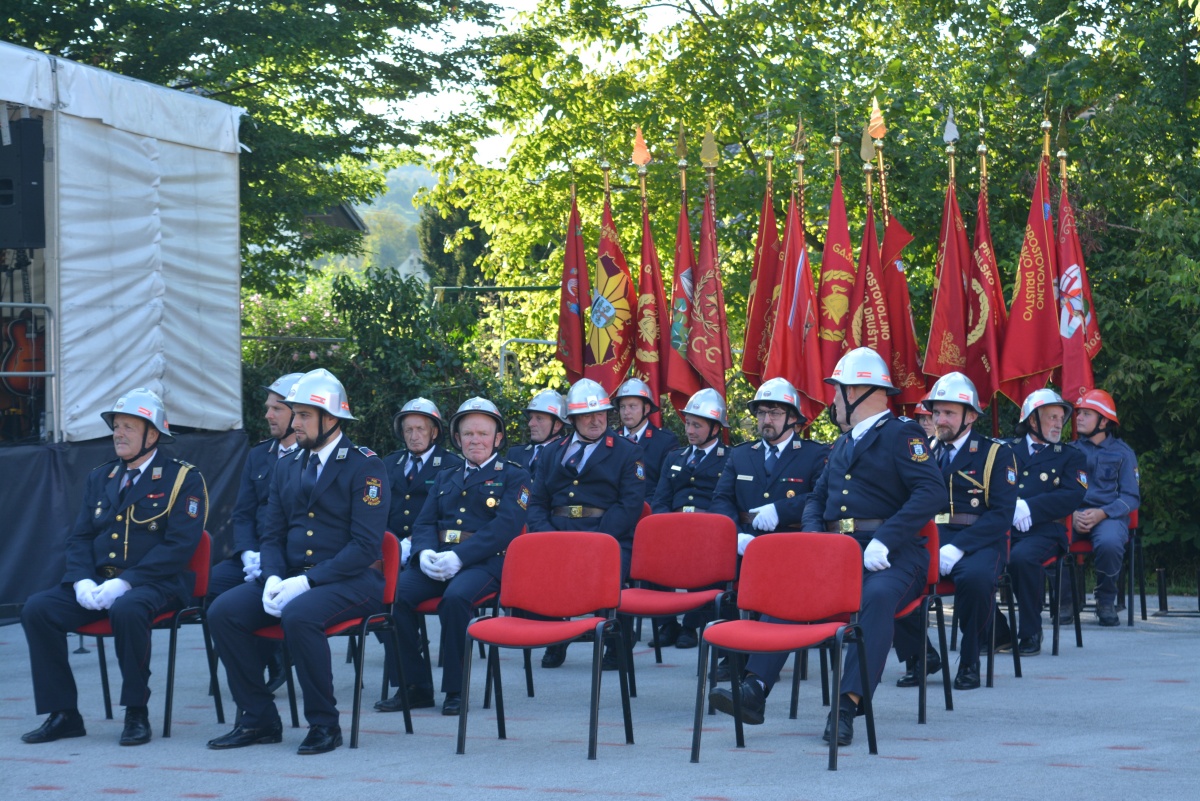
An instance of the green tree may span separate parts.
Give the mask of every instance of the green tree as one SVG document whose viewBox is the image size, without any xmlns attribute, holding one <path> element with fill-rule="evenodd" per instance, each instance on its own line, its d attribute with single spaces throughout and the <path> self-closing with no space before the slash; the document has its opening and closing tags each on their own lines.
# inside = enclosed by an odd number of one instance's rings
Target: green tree
<svg viewBox="0 0 1200 801">
<path fill-rule="evenodd" d="M 420 127 L 407 117 L 403 103 L 424 93 L 469 80 L 476 48 L 463 23 L 487 23 L 493 7 L 483 0 L 371 0 L 319 3 L 216 0 L 202 3 L 162 3 L 151 0 L 117 0 L 101 4 L 79 0 L 7 3 L 5 39 L 133 77 L 203 95 L 247 109 L 240 136 L 248 151 L 241 156 L 243 284 L 256 291 L 282 293 L 297 290 L 316 255 L 358 252 L 361 235 L 315 222 L 307 217 L 344 201 L 363 205 L 382 192 L 385 168 L 396 160 L 396 148 L 416 144 Z"/>
<path fill-rule="evenodd" d="M 422 259 L 430 276 L 430 284 L 434 286 L 471 286 L 481 284 L 480 258 L 488 248 L 488 237 L 471 217 L 471 213 L 461 196 L 452 203 L 439 206 L 425 205 L 421 207 L 418 234 Z"/>
<path fill-rule="evenodd" d="M 1198 450 L 1190 413 L 1200 399 L 1194 371 L 1198 316 L 1194 305 L 1200 92 L 1196 23 L 1189 4 L 1090 0 L 994 3 L 918 2 L 704 0 L 674 5 L 595 0 L 564 4 L 546 0 L 505 34 L 489 41 L 486 81 L 473 106 L 449 117 L 440 131 L 437 198 L 464 195 L 491 243 L 481 267 L 497 283 L 555 283 L 561 278 L 562 240 L 571 183 L 577 184 L 587 240 L 596 242 L 602 197 L 599 161 L 614 163 L 614 214 L 628 256 L 637 254 L 639 199 L 628 158 L 634 125 L 642 126 L 655 158 L 649 169 L 649 201 L 658 247 L 669 266 L 680 194 L 673 146 L 680 123 L 689 131 L 689 198 L 694 236 L 700 204 L 699 136 L 711 124 L 724 151 L 717 173 L 718 237 L 733 343 L 741 339 L 757 208 L 763 192 L 766 150 L 776 151 L 775 196 L 785 198 L 792 175 L 787 144 L 795 118 L 802 113 L 811 138 L 807 154 L 809 243 L 819 264 L 833 168 L 829 139 L 836 131 L 844 138 L 843 173 L 855 236 L 861 231 L 864 197 L 857 146 L 872 96 L 878 96 L 889 128 L 885 152 L 890 206 L 916 239 L 905 253 L 918 333 L 928 330 L 932 276 L 947 169 L 941 130 L 948 106 L 956 109 L 960 130 L 958 183 L 970 226 L 979 177 L 972 156 L 981 141 L 975 111 L 982 108 L 989 152 L 989 192 L 996 249 L 1011 289 L 1037 161 L 1043 115 L 1051 116 L 1070 157 L 1070 174 L 1105 344 L 1096 364 L 1098 382 L 1115 390 L 1130 443 L 1141 453 L 1151 539 L 1195 543 L 1198 514 L 1186 500 L 1200 491 L 1200 475 L 1191 463 Z M 534 294 L 520 298 L 522 314 L 483 313 L 479 328 L 494 341 L 513 336 L 554 338 L 558 297 Z M 499 164 L 476 164 L 472 143 L 499 130 L 514 138 L 506 160 Z M 562 373 L 546 351 L 529 351 L 534 382 L 550 383 Z"/>
</svg>

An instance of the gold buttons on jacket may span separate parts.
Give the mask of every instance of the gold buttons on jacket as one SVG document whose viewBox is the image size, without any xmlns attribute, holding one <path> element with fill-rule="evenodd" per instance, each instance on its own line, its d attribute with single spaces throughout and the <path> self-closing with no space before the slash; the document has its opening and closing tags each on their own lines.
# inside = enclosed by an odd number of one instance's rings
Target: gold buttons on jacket
<svg viewBox="0 0 1200 801">
<path fill-rule="evenodd" d="M 307 536 L 313 536 L 314 532 L 311 530 L 309 530 L 306 532 Z"/>
<path fill-rule="evenodd" d="M 768 492 L 764 492 L 763 496 L 764 498 L 768 498 L 770 497 L 770 493 Z"/>
<path fill-rule="evenodd" d="M 116 554 L 112 552 L 111 551 L 108 555 L 109 558 L 111 559 L 116 558 Z"/>
<path fill-rule="evenodd" d="M 840 509 L 841 512 L 845 512 L 847 511 L 847 507 L 845 506 L 841 506 Z"/>
<path fill-rule="evenodd" d="M 310 511 L 309 513 L 308 511 L 308 516 L 309 518 L 313 518 L 315 517 L 315 513 Z"/>
<path fill-rule="evenodd" d="M 112 540 L 113 538 L 114 540 L 119 538 L 119 536 L 118 534 L 114 532 L 111 536 Z"/>
<path fill-rule="evenodd" d="M 572 484 L 574 485 L 578 485 L 579 483 L 579 481 L 577 480 L 573 480 Z"/>
<path fill-rule="evenodd" d="M 115 519 L 119 522 L 123 521 L 123 516 L 119 514 L 118 514 Z"/>
<path fill-rule="evenodd" d="M 845 477 L 846 480 L 850 480 L 852 479 L 852 475 L 850 474 L 846 474 Z"/>
<path fill-rule="evenodd" d="M 306 550 L 305 553 L 306 556 L 311 556 L 313 555 L 313 551 L 311 550 Z"/>
</svg>

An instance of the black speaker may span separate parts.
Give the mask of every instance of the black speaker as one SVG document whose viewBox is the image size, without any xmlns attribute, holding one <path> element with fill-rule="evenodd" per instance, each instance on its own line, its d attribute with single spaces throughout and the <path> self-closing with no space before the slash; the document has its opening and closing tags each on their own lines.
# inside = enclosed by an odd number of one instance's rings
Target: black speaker
<svg viewBox="0 0 1200 801">
<path fill-rule="evenodd" d="M 45 247 L 45 212 L 43 122 L 38 117 L 10 121 L 11 143 L 7 146 L 0 145 L 0 249 L 39 249 Z"/>
</svg>

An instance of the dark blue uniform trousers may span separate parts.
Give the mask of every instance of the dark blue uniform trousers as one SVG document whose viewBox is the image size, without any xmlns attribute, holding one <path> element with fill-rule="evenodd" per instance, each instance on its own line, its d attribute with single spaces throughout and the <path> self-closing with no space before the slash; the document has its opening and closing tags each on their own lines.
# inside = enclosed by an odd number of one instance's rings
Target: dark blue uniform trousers
<svg viewBox="0 0 1200 801">
<path fill-rule="evenodd" d="M 1018 607 L 1018 638 L 1023 639 L 1041 634 L 1041 614 L 1043 601 L 1045 573 L 1043 563 L 1061 552 L 1060 537 L 1035 535 L 1023 537 L 1013 541 L 1009 558 L 1008 571 L 1013 581 L 1013 589 Z"/>
<path fill-rule="evenodd" d="M 895 626 L 894 616 L 898 610 L 921 595 L 925 588 L 926 550 L 914 545 L 898 553 L 889 553 L 891 567 L 875 572 L 863 570 L 862 607 L 859 616 L 865 642 L 868 681 L 872 692 L 879 683 L 891 648 Z M 789 656 L 785 654 L 758 654 L 751 656 L 746 665 L 747 670 L 760 678 L 768 692 L 778 678 Z M 866 694 L 859 677 L 859 663 L 856 645 L 847 649 L 841 685 L 842 693 Z M 771 618 L 762 619 L 774 622 Z"/>
<path fill-rule="evenodd" d="M 438 612 L 442 634 L 442 673 L 441 692 L 459 694 L 462 690 L 462 676 L 466 629 L 474 616 L 474 610 L 484 597 L 499 590 L 499 582 L 488 570 L 467 567 L 463 569 L 448 582 L 431 579 L 417 568 L 403 571 L 399 579 L 395 614 L 400 647 L 400 655 L 406 679 L 409 683 L 432 694 L 433 684 L 431 662 L 420 657 L 417 604 L 432 598 L 442 597 Z M 393 683 L 398 683 L 398 677 L 393 677 Z"/>
<path fill-rule="evenodd" d="M 1127 519 L 1119 519 L 1107 518 L 1096 525 L 1091 532 L 1086 534 L 1075 531 L 1073 536 L 1075 540 L 1090 540 L 1092 544 L 1096 576 L 1095 597 L 1099 603 L 1114 604 L 1120 594 L 1117 583 L 1129 537 Z M 1071 609 L 1073 590 L 1068 580 L 1062 583 L 1062 610 Z"/>
<path fill-rule="evenodd" d="M 217 596 L 245 583 L 253 584 L 262 587 L 255 582 L 245 582 L 245 575 L 240 557 L 234 557 L 222 561 L 212 566 L 206 603 L 210 606 Z M 281 658 L 275 655 L 281 651 L 281 645 L 276 642 L 262 638 L 256 638 L 265 664 L 271 661 L 278 663 Z"/>
<path fill-rule="evenodd" d="M 305 718 L 310 725 L 338 725 L 339 719 L 333 688 L 331 652 L 324 630 L 335 623 L 380 612 L 384 580 L 380 571 L 369 569 L 349 580 L 316 586 L 296 597 L 284 607 L 281 618 L 270 615 L 262 607 L 263 586 L 256 581 L 232 588 L 219 596 L 209 609 L 211 633 L 218 653 L 225 666 L 230 690 L 243 715 L 239 725 L 256 728 L 271 725 L 279 718 L 272 693 L 267 691 L 264 675 L 265 663 L 254 631 L 275 624 L 282 624 L 286 644 L 303 693 Z"/>
<path fill-rule="evenodd" d="M 69 663 L 67 634 L 81 626 L 108 617 L 113 629 L 114 648 L 122 676 L 120 704 L 124 706 L 146 706 L 150 695 L 149 687 L 151 644 L 150 622 L 159 614 L 179 608 L 180 603 L 175 596 L 160 586 L 151 584 L 134 587 L 115 601 L 109 610 L 94 611 L 85 609 L 78 604 L 72 586 L 64 584 L 31 596 L 22 609 L 21 618 L 29 649 L 37 715 L 77 708 L 77 689 Z"/>
<path fill-rule="evenodd" d="M 963 556 L 955 565 L 948 577 L 955 584 L 954 603 L 955 617 L 962 634 L 959 650 L 960 664 L 971 665 L 979 659 L 982 641 L 990 628 L 994 606 L 994 596 L 997 579 L 1003 569 L 1003 545 L 990 548 L 984 548 Z M 922 647 L 928 640 L 925 623 L 918 613 L 896 622 L 895 647 L 898 658 L 905 660 L 919 657 Z"/>
</svg>

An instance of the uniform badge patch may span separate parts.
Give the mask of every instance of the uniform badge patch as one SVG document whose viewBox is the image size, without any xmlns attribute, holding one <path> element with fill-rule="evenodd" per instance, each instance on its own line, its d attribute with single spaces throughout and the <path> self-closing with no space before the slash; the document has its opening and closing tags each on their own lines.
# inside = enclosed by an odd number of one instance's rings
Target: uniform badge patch
<svg viewBox="0 0 1200 801">
<path fill-rule="evenodd" d="M 613 437 L 612 436 L 608 436 L 607 438 L 606 436 L 606 447 L 610 448 L 613 447 L 614 441 Z"/>
<path fill-rule="evenodd" d="M 162 467 L 156 467 L 152 469 L 151 480 L 159 480 L 162 476 Z"/>
<path fill-rule="evenodd" d="M 640 480 L 645 480 L 645 473 L 644 464 L 640 460 L 635 463 L 636 465 L 636 477 Z"/>
<path fill-rule="evenodd" d="M 517 503 L 522 509 L 526 509 L 529 499 L 530 491 L 528 487 L 522 486 L 521 490 L 517 498 Z"/>
<path fill-rule="evenodd" d="M 969 453 L 976 453 L 978 450 L 978 443 L 975 441 L 971 441 L 969 445 Z"/>
<path fill-rule="evenodd" d="M 335 460 L 340 461 L 345 459 L 348 453 L 348 448 L 339 448 L 336 453 Z"/>
<path fill-rule="evenodd" d="M 381 502 L 382 483 L 380 479 L 369 476 L 366 480 L 366 485 L 364 491 L 363 501 L 369 506 L 378 506 Z"/>
<path fill-rule="evenodd" d="M 189 517 L 196 518 L 199 512 L 200 499 L 194 496 L 188 496 L 186 500 L 186 512 Z"/>
<path fill-rule="evenodd" d="M 913 461 L 918 462 L 926 462 L 929 458 L 929 451 L 923 438 L 909 438 L 909 444 L 910 456 Z"/>
<path fill-rule="evenodd" d="M 434 467 L 439 467 L 442 461 L 440 456 L 434 456 L 432 459 L 432 463 Z"/>
<path fill-rule="evenodd" d="M 1086 490 L 1088 487 L 1088 479 L 1086 471 L 1081 471 L 1078 471 L 1077 479 L 1080 485 Z"/>
<path fill-rule="evenodd" d="M 1017 480 L 1016 471 L 1014 467 L 1009 467 L 1006 472 L 1006 476 L 1007 480 L 1010 485 L 1015 485 Z"/>
</svg>

